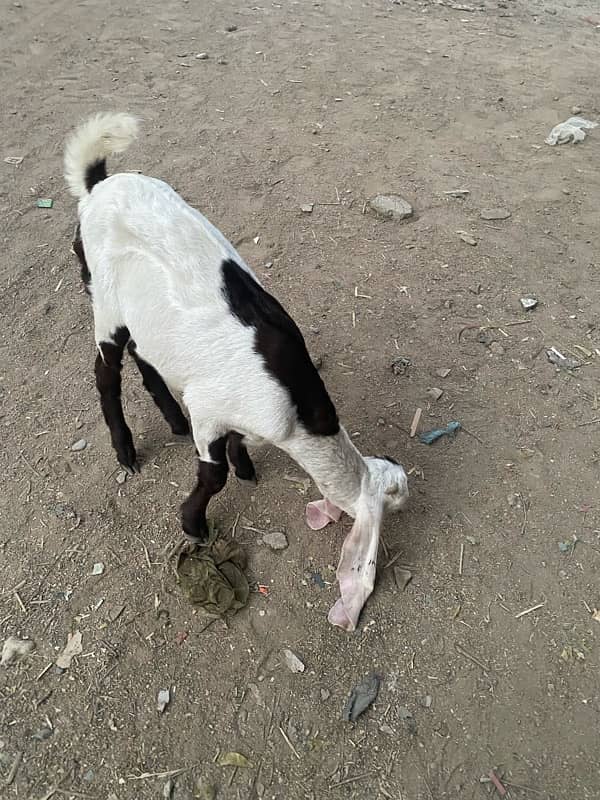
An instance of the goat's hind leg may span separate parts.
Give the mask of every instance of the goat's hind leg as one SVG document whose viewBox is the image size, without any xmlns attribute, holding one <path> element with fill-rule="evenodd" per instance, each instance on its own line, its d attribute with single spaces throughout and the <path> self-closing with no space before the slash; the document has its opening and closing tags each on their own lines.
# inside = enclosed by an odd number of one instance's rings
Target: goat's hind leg
<svg viewBox="0 0 600 800">
<path fill-rule="evenodd" d="M 241 434 L 231 431 L 227 437 L 227 453 L 234 470 L 236 476 L 240 481 L 254 486 L 258 482 L 254 465 L 249 455 Z"/>
<path fill-rule="evenodd" d="M 100 397 L 100 402 L 104 418 L 109 429 L 113 447 L 117 455 L 118 461 L 130 475 L 139 470 L 132 434 L 125 420 L 122 407 L 121 394 L 121 378 L 122 360 L 124 348 L 129 338 L 129 332 L 126 327 L 122 326 L 116 328 L 110 336 L 97 337 L 98 354 L 96 358 L 95 369 L 96 384 Z"/>
<path fill-rule="evenodd" d="M 128 350 L 135 362 L 142 377 L 144 387 L 149 393 L 170 427 L 174 435 L 188 435 L 190 431 L 188 422 L 179 405 L 169 390 L 166 384 L 156 369 L 138 355 L 134 341 L 129 341 Z"/>
<path fill-rule="evenodd" d="M 202 460 L 202 453 L 207 450 L 196 441 L 196 445 L 199 452 L 198 472 L 197 485 L 181 506 L 181 520 L 184 533 L 189 540 L 196 543 L 203 543 L 208 539 L 209 531 L 206 515 L 207 506 L 211 498 L 222 490 L 227 481 L 228 467 L 226 452 L 227 437 L 223 436 L 212 441 L 206 452 L 210 460 Z"/>
</svg>

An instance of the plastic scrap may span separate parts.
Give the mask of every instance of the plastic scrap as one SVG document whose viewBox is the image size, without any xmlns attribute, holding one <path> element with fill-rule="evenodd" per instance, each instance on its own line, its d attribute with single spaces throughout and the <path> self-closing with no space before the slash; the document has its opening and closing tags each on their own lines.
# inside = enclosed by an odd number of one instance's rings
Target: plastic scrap
<svg viewBox="0 0 600 800">
<path fill-rule="evenodd" d="M 371 673 L 353 688 L 344 707 L 341 718 L 345 721 L 356 721 L 376 699 L 378 694 L 381 682 L 380 676 L 375 673 Z"/>
<path fill-rule="evenodd" d="M 49 209 L 53 207 L 53 199 L 47 198 L 41 198 L 36 201 L 36 207 Z"/>
<path fill-rule="evenodd" d="M 584 140 L 586 136 L 585 131 L 593 129 L 597 127 L 598 123 L 590 121 L 581 117 L 573 116 L 566 120 L 566 121 L 555 126 L 545 140 L 546 144 L 553 146 L 557 144 L 563 144 L 572 141 L 576 143 Z"/>
<path fill-rule="evenodd" d="M 461 423 L 457 421 L 452 421 L 444 428 L 435 429 L 421 433 L 418 438 L 422 443 L 430 445 L 445 435 L 452 436 L 461 428 Z"/>
</svg>

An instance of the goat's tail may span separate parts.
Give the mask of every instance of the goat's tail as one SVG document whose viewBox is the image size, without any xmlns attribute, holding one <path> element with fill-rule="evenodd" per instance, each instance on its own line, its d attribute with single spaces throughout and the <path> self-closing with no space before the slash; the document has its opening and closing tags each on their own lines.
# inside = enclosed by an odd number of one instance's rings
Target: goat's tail
<svg viewBox="0 0 600 800">
<path fill-rule="evenodd" d="M 107 177 L 106 166 L 106 158 L 113 154 L 124 152 L 137 136 L 139 123 L 134 116 L 124 113 L 99 113 L 80 125 L 71 135 L 66 143 L 64 159 L 64 175 L 70 191 L 75 197 L 80 198 L 92 190 L 94 185 Z"/>
</svg>

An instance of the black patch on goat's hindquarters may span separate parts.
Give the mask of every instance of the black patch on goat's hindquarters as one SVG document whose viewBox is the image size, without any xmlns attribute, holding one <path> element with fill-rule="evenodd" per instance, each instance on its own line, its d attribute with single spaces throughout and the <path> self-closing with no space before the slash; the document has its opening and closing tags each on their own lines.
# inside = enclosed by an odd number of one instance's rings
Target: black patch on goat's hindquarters
<svg viewBox="0 0 600 800">
<path fill-rule="evenodd" d="M 86 188 L 90 193 L 96 184 L 107 178 L 106 163 L 106 159 L 100 159 L 86 166 L 85 175 L 85 182 Z"/>
<path fill-rule="evenodd" d="M 339 431 L 339 422 L 336 411 L 323 382 L 310 357 L 300 330 L 278 301 L 261 287 L 251 275 L 234 261 L 230 259 L 223 262 L 222 269 L 225 296 L 232 312 L 243 324 L 255 328 L 255 349 L 263 358 L 267 369 L 288 391 L 297 411 L 298 418 L 310 434 L 317 435 L 336 435 Z"/>
<path fill-rule="evenodd" d="M 76 228 L 75 237 L 72 245 L 73 249 L 79 260 L 81 268 L 81 278 L 86 292 L 89 296 L 90 292 L 89 287 L 91 279 L 91 274 L 88 267 L 81 237 L 80 223 L 78 223 Z"/>
</svg>

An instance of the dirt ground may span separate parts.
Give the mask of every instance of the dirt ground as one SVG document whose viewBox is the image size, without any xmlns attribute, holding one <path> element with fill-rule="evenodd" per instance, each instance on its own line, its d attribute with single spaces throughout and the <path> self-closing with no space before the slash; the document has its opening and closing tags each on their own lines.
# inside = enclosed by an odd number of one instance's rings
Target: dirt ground
<svg viewBox="0 0 600 800">
<path fill-rule="evenodd" d="M 220 799 L 375 798 L 430 800 L 500 797 L 575 800 L 600 797 L 598 761 L 600 597 L 600 276 L 598 256 L 600 128 L 576 146 L 548 147 L 543 139 L 576 108 L 598 121 L 599 35 L 596 3 L 522 1 L 447 3 L 378 0 L 242 4 L 226 1 L 5 2 L 0 20 L 2 157 L 23 156 L 18 166 L 1 161 L 1 354 L 0 637 L 30 637 L 37 650 L 19 664 L 0 668 L 0 795 L 4 798 L 207 798 L 210 783 Z M 330 627 L 325 615 L 337 596 L 334 570 L 349 521 L 315 533 L 305 528 L 303 506 L 318 495 L 297 467 L 272 448 L 254 453 L 261 483 L 253 492 L 231 482 L 211 508 L 215 521 L 248 549 L 253 592 L 247 610 L 209 626 L 178 591 L 168 554 L 179 539 L 178 507 L 195 480 L 192 443 L 174 440 L 129 364 L 124 373 L 126 411 L 144 468 L 122 484 L 95 393 L 91 312 L 70 247 L 76 209 L 64 186 L 61 163 L 64 137 L 86 114 L 115 108 L 144 118 L 142 138 L 120 164 L 167 180 L 225 233 L 297 320 L 348 429 L 364 452 L 395 455 L 411 473 L 409 510 L 386 522 L 378 582 L 354 635 Z M 356 724 L 341 722 L 341 711 L 351 686 L 373 670 L 384 676 L 378 700 Z M 378 192 L 397 192 L 414 204 L 414 218 L 402 222 L 378 220 L 365 205 Z M 420 432 L 458 419 L 465 429 L 428 447 L 408 435 L 416 408 L 422 408 Z M 73 631 L 82 633 L 83 651 L 61 675 L 52 663 Z M 253 531 L 285 530 L 290 548 L 274 553 Z M 236 769 L 216 765 L 217 753 L 241 752 L 251 764 Z M 546 356 L 552 346 L 580 364 L 575 370 L 557 369 Z M 282 649 L 291 647 L 307 668 L 293 675 L 283 661 Z M 505 220 L 482 220 L 481 210 L 501 207 L 511 212 Z M 157 692 L 168 687 L 172 699 L 163 714 L 156 711 Z M 394 566 L 413 574 L 405 591 L 395 584 Z M 528 313 L 519 306 L 521 296 L 536 296 L 540 305 Z M 404 375 L 389 367 L 400 356 L 412 361 Z M 36 208 L 36 198 L 53 198 L 52 209 Z M 83 437 L 88 447 L 70 450 Z"/>
</svg>

